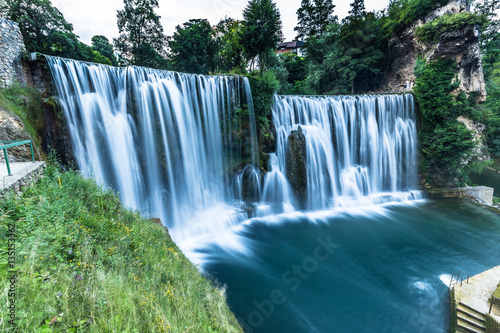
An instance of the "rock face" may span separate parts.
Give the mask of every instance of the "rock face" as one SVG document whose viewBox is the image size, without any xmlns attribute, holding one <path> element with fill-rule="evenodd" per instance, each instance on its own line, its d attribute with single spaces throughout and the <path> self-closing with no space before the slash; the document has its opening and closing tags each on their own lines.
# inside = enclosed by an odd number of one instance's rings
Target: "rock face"
<svg viewBox="0 0 500 333">
<path fill-rule="evenodd" d="M 31 140 L 30 135 L 26 132 L 22 121 L 17 117 L 4 110 L 0 109 L 0 141 L 14 141 Z M 32 160 L 30 145 L 22 145 L 6 149 L 7 150 L 10 162 L 26 162 Z M 0 153 L 0 163 L 5 161 L 3 150 Z"/>
<path fill-rule="evenodd" d="M 478 94 L 478 101 L 484 101 L 486 97 L 486 90 L 482 67 L 479 42 L 480 32 L 478 26 L 469 26 L 456 31 L 443 33 L 437 42 L 421 43 L 415 35 L 416 28 L 445 14 L 456 14 L 469 10 L 468 0 L 453 0 L 446 5 L 436 9 L 426 17 L 418 20 L 400 37 L 393 38 L 390 42 L 390 56 L 392 60 L 392 66 L 382 81 L 381 90 L 402 91 L 406 80 L 411 81 L 415 80 L 414 70 L 418 57 L 421 56 L 430 61 L 445 57 L 452 59 L 457 63 L 456 72 L 460 81 L 460 89 L 467 92 Z"/>
<path fill-rule="evenodd" d="M 474 150 L 477 160 L 482 161 L 489 160 L 491 159 L 484 141 L 483 131 L 484 131 L 486 127 L 484 124 L 476 122 L 463 116 L 458 116 L 457 120 L 465 125 L 468 130 L 472 131 L 474 139 L 476 142 L 476 146 Z"/>
<path fill-rule="evenodd" d="M 299 206 L 305 204 L 307 197 L 307 172 L 306 139 L 300 125 L 298 130 L 292 131 L 288 138 L 288 144 L 286 154 L 286 176 L 289 182 L 295 196 L 299 201 Z"/>
</svg>

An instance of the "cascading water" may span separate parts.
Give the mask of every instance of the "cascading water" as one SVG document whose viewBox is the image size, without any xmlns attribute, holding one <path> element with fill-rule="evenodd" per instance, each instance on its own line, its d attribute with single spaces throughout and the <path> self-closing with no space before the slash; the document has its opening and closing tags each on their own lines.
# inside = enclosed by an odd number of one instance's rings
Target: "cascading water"
<svg viewBox="0 0 500 333">
<path fill-rule="evenodd" d="M 237 77 L 192 75 L 134 67 L 118 68 L 52 57 L 47 57 L 67 120 L 75 158 L 79 167 L 86 176 L 93 176 L 100 183 L 117 190 L 125 204 L 153 217 L 159 217 L 187 252 L 203 239 L 213 241 L 213 237 L 225 237 L 221 231 L 240 224 L 252 216 L 256 217 L 292 212 L 300 207 L 306 210 L 320 210 L 338 207 L 406 200 L 418 196 L 416 176 L 416 130 L 412 95 L 403 95 L 319 97 L 277 96 L 274 101 L 273 118 L 277 133 L 277 152 L 270 154 L 268 171 L 261 182 L 255 124 L 250 86 L 247 79 Z M 297 198 L 287 175 L 287 154 L 289 150 L 289 137 L 293 130 L 305 136 L 305 174 L 307 187 L 305 198 Z M 248 203 L 255 203 L 255 209 L 250 209 Z"/>
<path fill-rule="evenodd" d="M 303 131 L 305 137 L 307 180 L 307 210 L 315 210 L 343 206 L 406 200 L 420 196 L 417 190 L 417 139 L 413 95 L 379 95 L 326 97 L 276 96 L 274 102 L 273 117 L 277 133 L 277 161 L 273 166 L 273 172 L 279 175 L 286 175 L 286 157 L 289 146 L 289 137 L 292 131 Z M 288 182 L 286 178 L 273 176 L 265 179 L 264 189 L 269 187 L 286 189 Z M 281 197 L 264 195 L 265 199 L 271 201 L 281 201 Z M 283 202 L 294 201 L 287 198 Z"/>
<path fill-rule="evenodd" d="M 134 67 L 124 69 L 52 57 L 47 57 L 67 120 L 76 162 L 84 175 L 95 177 L 98 182 L 116 189 L 125 204 L 139 210 L 149 216 L 158 217 L 177 234 L 192 233 L 218 226 L 216 222 L 203 223 L 198 219 L 201 211 L 219 209 L 218 213 L 213 213 L 222 224 L 241 222 L 248 215 L 225 204 L 240 196 L 231 190 L 230 168 L 228 164 L 237 153 L 238 160 L 248 159 L 252 170 L 258 170 L 256 132 L 250 87 L 246 78 L 222 76 L 206 76 L 185 74 Z M 247 104 L 248 118 L 235 116 L 235 112 L 242 112 L 243 104 Z M 243 141 L 235 137 L 238 132 L 245 133 Z M 219 210 L 224 211 L 223 218 Z"/>
</svg>

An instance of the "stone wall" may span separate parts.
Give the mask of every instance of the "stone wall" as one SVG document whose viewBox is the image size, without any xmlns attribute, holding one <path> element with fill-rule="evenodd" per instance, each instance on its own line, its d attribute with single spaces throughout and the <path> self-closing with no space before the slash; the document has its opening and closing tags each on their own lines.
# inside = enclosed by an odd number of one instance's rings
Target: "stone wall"
<svg viewBox="0 0 500 333">
<path fill-rule="evenodd" d="M 17 81 L 24 85 L 27 84 L 26 80 L 25 69 L 24 69 L 21 61 L 16 61 L 25 51 L 24 41 L 17 23 L 9 20 L 0 18 L 0 88 L 9 87 L 13 82 Z"/>
</svg>

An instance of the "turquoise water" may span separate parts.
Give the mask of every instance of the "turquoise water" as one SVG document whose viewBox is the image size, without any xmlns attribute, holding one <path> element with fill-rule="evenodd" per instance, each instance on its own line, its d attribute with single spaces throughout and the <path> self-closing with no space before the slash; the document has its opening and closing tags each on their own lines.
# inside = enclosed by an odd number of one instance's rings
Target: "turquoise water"
<svg viewBox="0 0 500 333">
<path fill-rule="evenodd" d="M 453 200 L 441 200 L 402 205 L 303 214 L 297 213 L 252 220 L 233 235 L 243 247 L 237 248 L 210 246 L 200 251 L 205 257 L 203 268 L 211 278 L 226 286 L 229 305 L 247 332 L 447 332 L 449 328 L 449 305 L 447 289 L 451 274 L 460 270 L 473 275 L 500 264 L 500 215 L 463 201 Z"/>
</svg>

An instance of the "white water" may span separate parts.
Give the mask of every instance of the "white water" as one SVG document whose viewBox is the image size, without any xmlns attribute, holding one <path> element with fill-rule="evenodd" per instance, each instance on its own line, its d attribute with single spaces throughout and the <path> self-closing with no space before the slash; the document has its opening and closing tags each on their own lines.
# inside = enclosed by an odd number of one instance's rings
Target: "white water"
<svg viewBox="0 0 500 333">
<path fill-rule="evenodd" d="M 226 205 L 234 198 L 238 198 L 240 190 L 233 191 L 230 185 L 228 161 L 226 157 L 246 151 L 252 161 L 251 170 L 258 170 L 257 157 L 256 134 L 251 94 L 247 78 L 193 75 L 131 67 L 124 69 L 52 57 L 47 57 L 67 120 L 76 161 L 80 170 L 88 177 L 94 177 L 100 183 L 116 189 L 125 204 L 141 211 L 147 216 L 158 217 L 182 239 L 198 232 L 212 232 L 220 227 L 219 223 L 212 220 L 218 216 L 212 213 L 200 222 L 201 211 L 212 211 L 218 206 L 225 224 L 232 225 L 235 220 L 227 216 L 241 213 Z M 249 104 L 248 108 L 250 129 L 230 121 L 243 103 Z M 240 130 L 248 132 L 250 137 L 244 143 L 236 142 L 233 133 Z M 248 216 L 244 212 L 236 220 L 243 220 Z"/>
<path fill-rule="evenodd" d="M 288 96 L 275 98 L 273 117 L 277 133 L 277 151 L 270 154 L 269 171 L 262 177 L 259 170 L 257 138 L 250 87 L 247 78 L 192 75 L 134 67 L 118 68 L 52 57 L 47 57 L 66 117 L 76 162 L 85 176 L 95 178 L 99 183 L 117 190 L 124 203 L 150 217 L 159 217 L 169 228 L 172 235 L 191 256 L 205 243 L 229 244 L 233 249 L 242 245 L 227 233 L 251 217 L 263 217 L 275 214 L 293 214 L 298 206 L 286 176 L 285 155 L 289 133 L 301 126 L 306 138 L 308 192 L 306 210 L 319 211 L 339 207 L 372 207 L 376 204 L 407 201 L 418 197 L 416 162 L 416 130 L 412 95 L 313 97 Z M 249 120 L 241 124 L 241 117 L 235 117 L 247 105 Z M 242 201 L 250 199 L 247 206 L 255 206 L 250 216 L 243 208 Z M 251 163 L 235 168 L 232 162 L 247 159 Z"/>
<path fill-rule="evenodd" d="M 413 95 L 368 95 L 362 96 L 313 97 L 295 96 L 275 96 L 273 117 L 277 132 L 277 156 L 278 162 L 274 162 L 273 172 L 279 175 L 265 180 L 264 186 L 287 188 L 286 171 L 286 154 L 289 134 L 300 127 L 306 138 L 307 184 L 307 210 L 320 210 L 343 206 L 364 205 L 395 201 L 405 201 L 421 197 L 417 189 L 417 139 Z M 275 196 L 274 200 L 281 200 Z"/>
</svg>

